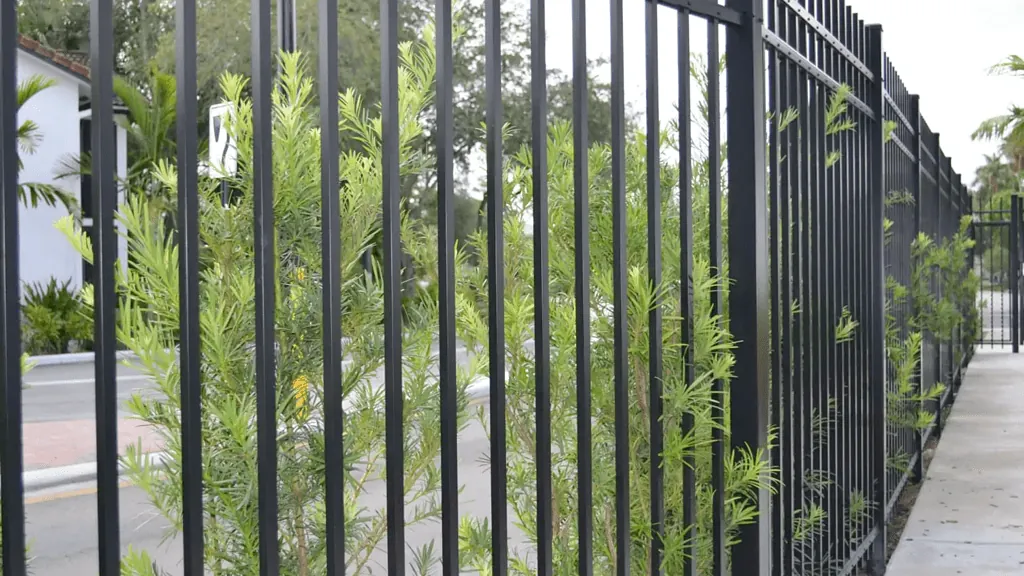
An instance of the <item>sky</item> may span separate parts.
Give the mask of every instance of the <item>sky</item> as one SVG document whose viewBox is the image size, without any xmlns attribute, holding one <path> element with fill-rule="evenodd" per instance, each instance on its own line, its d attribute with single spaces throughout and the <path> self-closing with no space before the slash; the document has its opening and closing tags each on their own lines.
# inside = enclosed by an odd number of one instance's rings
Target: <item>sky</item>
<svg viewBox="0 0 1024 576">
<path fill-rule="evenodd" d="M 920 94 L 922 113 L 933 130 L 941 134 L 942 147 L 966 183 L 972 183 L 975 169 L 997 147 L 991 143 L 971 141 L 970 135 L 982 120 L 1005 112 L 1012 101 L 1024 104 L 1024 79 L 995 76 L 988 69 L 1012 53 L 1024 54 L 1024 0 L 976 0 L 970 3 L 959 0 L 847 0 L 866 23 L 880 23 L 883 27 L 883 45 L 911 93 Z M 624 12 L 626 97 L 635 110 L 645 110 L 645 25 L 643 3 L 638 0 L 626 0 Z M 661 7 L 659 11 L 659 83 L 660 112 L 663 122 L 675 115 L 676 89 L 676 17 L 673 8 Z M 571 4 L 568 0 L 555 0 L 547 2 L 547 43 L 549 67 L 570 71 L 572 59 Z M 588 58 L 609 57 L 609 5 L 607 1 L 587 2 Z M 706 53 L 707 27 L 703 20 L 695 17 L 691 19 L 691 51 Z M 724 54 L 724 32 L 720 45 Z"/>
<path fill-rule="evenodd" d="M 973 185 L 976 168 L 984 163 L 984 156 L 997 151 L 997 143 L 972 141 L 971 134 L 984 119 L 1005 113 L 1013 101 L 1024 106 L 1024 79 L 992 74 L 990 68 L 1012 54 L 1024 55 L 1024 0 L 973 0 L 969 9 L 965 0 L 846 0 L 866 24 L 880 23 L 883 28 L 883 46 L 911 94 L 919 94 L 921 111 L 931 130 L 940 134 L 941 147 L 966 185 Z M 624 0 L 624 58 L 626 100 L 643 126 L 646 121 L 645 1 Z M 677 11 L 663 5 L 659 10 L 659 114 L 663 127 L 677 115 Z M 571 75 L 572 53 L 572 0 L 547 0 L 546 5 L 547 66 Z M 610 4 L 607 0 L 587 1 L 587 56 L 592 59 L 610 59 Z M 482 149 L 475 151 L 470 164 L 468 195 L 483 198 L 484 158 Z M 707 23 L 702 17 L 690 17 L 690 53 L 705 56 L 707 52 Z M 598 77 L 610 82 L 610 68 L 606 66 L 594 70 Z M 528 12 L 530 0 L 509 0 Z M 720 30 L 720 54 L 725 54 L 724 30 Z M 725 102 L 725 77 L 722 81 L 723 106 Z M 691 81 L 691 91 L 696 94 L 697 84 Z"/>
<path fill-rule="evenodd" d="M 883 45 L 910 91 L 920 95 L 921 112 L 933 130 L 940 133 L 940 141 L 955 170 L 964 176 L 965 183 L 973 184 L 975 169 L 984 162 L 984 155 L 994 153 L 997 147 L 994 143 L 971 141 L 970 135 L 984 119 L 1005 113 L 1012 101 L 1024 106 L 1024 79 L 990 74 L 989 69 L 1010 54 L 1024 54 L 1024 0 L 975 0 L 971 3 L 960 0 L 848 0 L 865 20 L 883 24 Z"/>
</svg>

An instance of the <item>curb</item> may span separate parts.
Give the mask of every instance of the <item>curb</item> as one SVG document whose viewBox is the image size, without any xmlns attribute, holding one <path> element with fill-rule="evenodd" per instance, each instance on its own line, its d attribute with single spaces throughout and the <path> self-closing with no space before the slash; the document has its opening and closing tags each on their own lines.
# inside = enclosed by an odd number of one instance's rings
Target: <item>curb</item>
<svg viewBox="0 0 1024 576">
<path fill-rule="evenodd" d="M 93 363 L 95 359 L 95 352 L 82 352 L 80 353 L 57 354 L 49 355 L 31 356 L 27 358 L 27 363 L 35 367 L 56 366 L 89 363 Z M 115 355 L 117 360 L 137 359 L 136 353 L 129 351 L 117 351 Z"/>
<path fill-rule="evenodd" d="M 52 488 L 81 483 L 95 481 L 97 473 L 97 462 L 92 462 L 27 471 L 23 475 L 23 490 L 25 494 L 37 492 Z M 153 452 L 145 455 L 149 465 L 162 467 L 168 458 L 167 452 Z M 118 466 L 119 476 L 126 472 L 126 466 L 119 461 Z"/>
</svg>

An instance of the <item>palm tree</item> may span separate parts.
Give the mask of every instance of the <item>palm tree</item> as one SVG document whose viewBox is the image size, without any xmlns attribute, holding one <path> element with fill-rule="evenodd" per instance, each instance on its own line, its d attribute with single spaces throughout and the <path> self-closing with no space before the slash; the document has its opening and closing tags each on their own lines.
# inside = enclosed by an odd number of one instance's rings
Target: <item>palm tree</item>
<svg viewBox="0 0 1024 576">
<path fill-rule="evenodd" d="M 141 90 L 119 76 L 114 78 L 114 95 L 126 107 L 126 117 L 118 117 L 118 125 L 126 131 L 129 164 L 123 185 L 132 192 L 142 192 L 148 195 L 161 194 L 163 190 L 149 190 L 147 186 L 153 189 L 151 171 L 160 161 L 174 159 L 176 147 L 173 131 L 176 123 L 176 82 L 174 76 L 163 73 L 152 67 L 148 76 L 148 85 Z M 91 174 L 91 158 L 87 153 L 65 159 L 62 172 L 59 177 L 71 177 Z"/>
<path fill-rule="evenodd" d="M 1024 107 L 1011 104 L 1008 113 L 990 118 L 982 122 L 972 135 L 973 140 L 993 140 L 1000 139 L 1005 141 L 1004 150 L 1011 152 L 1009 158 L 1018 170 L 1024 167 Z M 1009 55 L 1006 60 L 992 67 L 991 72 L 999 74 L 1007 74 L 1024 78 L 1024 58 L 1017 55 Z"/>
<path fill-rule="evenodd" d="M 1003 153 L 990 154 L 985 156 L 985 163 L 977 169 L 974 185 L 977 190 L 976 199 L 979 207 L 985 206 L 1002 192 L 1014 191 L 1019 187 L 1016 178 L 1016 169 L 1006 161 L 1007 156 Z"/>
<path fill-rule="evenodd" d="M 46 205 L 51 206 L 62 205 L 70 211 L 74 211 L 77 206 L 76 199 L 64 190 L 51 184 L 26 182 L 19 183 L 18 190 L 19 199 L 24 205 L 35 207 L 41 202 Z M 38 75 L 33 75 L 18 85 L 17 94 L 17 108 L 18 112 L 33 97 L 43 91 L 55 85 L 55 81 Z M 42 141 L 42 135 L 37 124 L 31 120 L 26 120 L 18 126 L 17 135 L 17 140 L 21 153 L 31 155 L 37 150 Z M 19 173 L 25 166 L 19 153 L 18 164 Z"/>
</svg>

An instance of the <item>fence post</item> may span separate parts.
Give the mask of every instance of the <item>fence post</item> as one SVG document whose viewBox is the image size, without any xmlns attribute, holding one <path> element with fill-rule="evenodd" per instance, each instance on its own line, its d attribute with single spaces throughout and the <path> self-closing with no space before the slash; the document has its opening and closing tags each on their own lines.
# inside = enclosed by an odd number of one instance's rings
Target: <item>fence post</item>
<svg viewBox="0 0 1024 576">
<path fill-rule="evenodd" d="M 942 169 L 941 162 L 942 152 L 940 134 L 935 133 L 935 149 L 934 153 L 935 167 L 936 196 L 935 201 L 936 208 L 935 221 L 936 231 L 933 240 L 937 242 L 941 242 L 943 226 L 942 216 L 943 212 L 942 199 Z M 942 382 L 941 345 L 937 334 L 933 334 L 934 344 L 934 354 L 933 363 L 936 384 Z M 942 433 L 943 394 L 933 401 L 935 409 L 935 422 L 934 435 L 938 440 Z M 941 285 L 932 283 L 933 296 L 940 297 Z"/>
<path fill-rule="evenodd" d="M 731 383 L 731 436 L 733 449 L 764 450 L 767 446 L 770 398 L 769 373 L 769 289 L 766 174 L 766 149 L 764 82 L 763 8 L 761 0 L 727 0 L 727 6 L 743 13 L 741 25 L 727 26 L 726 34 L 728 119 L 729 165 L 728 175 L 729 271 L 731 283 L 729 298 L 731 331 L 737 343 L 735 351 L 735 375 Z M 759 490 L 757 497 L 758 520 L 739 529 L 738 542 L 732 550 L 733 573 L 754 576 L 771 574 L 771 523 L 770 496 L 767 490 Z"/>
<path fill-rule="evenodd" d="M 1019 327 L 1018 340 L 1024 339 L 1024 320 L 1021 313 L 1024 309 L 1024 293 L 1020 290 L 1021 282 L 1021 277 L 1024 272 L 1024 238 L 1024 201 L 1020 197 L 1016 197 L 1018 201 L 1015 219 L 1018 227 L 1016 240 L 1018 248 L 1018 268 L 1014 273 L 1017 281 L 1018 297 L 1017 299 L 1018 305 L 1016 317 L 1017 326 Z"/>
<path fill-rule="evenodd" d="M 873 489 L 875 537 L 869 554 L 870 570 L 874 576 L 884 574 L 886 562 L 886 505 L 887 501 L 886 478 L 886 380 L 885 357 L 885 275 L 884 252 L 884 185 L 885 181 L 884 142 L 885 104 L 884 100 L 882 30 L 881 25 L 868 26 L 869 67 L 874 77 L 868 101 L 875 118 L 869 132 L 870 145 L 869 218 L 868 222 L 870 299 L 869 316 L 869 373 L 871 425 L 871 466 L 874 484 Z"/>
<path fill-rule="evenodd" d="M 975 224 L 974 203 L 974 197 L 970 194 L 965 194 L 967 201 L 966 209 L 971 218 L 970 231 L 970 237 L 973 242 L 968 255 L 969 271 L 973 271 L 977 265 L 977 240 L 978 242 L 977 228 Z M 973 358 L 975 342 L 978 330 L 981 330 L 981 314 L 979 310 L 978 315 L 978 325 L 975 329 L 975 333 L 968 336 L 971 345 L 966 351 L 968 363 Z M 981 271 L 979 270 L 978 274 L 979 288 L 980 293 Z M 969 305 L 971 306 L 978 307 L 977 299 Z"/>
<path fill-rule="evenodd" d="M 923 210 L 921 179 L 922 161 L 921 128 L 920 99 L 918 95 L 911 95 L 911 121 L 914 125 L 913 147 L 915 160 L 915 168 L 912 179 L 914 207 L 914 225 L 911 237 L 912 244 L 922 230 Z M 917 481 L 923 480 L 923 457 L 924 449 L 923 434 L 921 430 L 915 428 L 914 434 L 917 457 L 912 472 L 912 477 Z M 918 362 L 914 377 L 917 381 L 918 392 L 921 397 L 925 392 L 925 386 L 923 368 L 924 340 L 918 353 Z M 918 313 L 921 303 L 913 300 L 911 304 L 914 315 Z M 915 262 L 912 254 L 910 263 L 912 275 Z"/>
<path fill-rule="evenodd" d="M 1011 325 L 1012 353 L 1019 353 L 1020 345 L 1020 325 L 1019 280 L 1020 264 L 1019 243 L 1018 239 L 1020 231 L 1019 221 L 1021 216 L 1020 203 L 1020 197 L 1013 195 L 1011 199 L 1011 211 L 1009 237 L 1010 257 L 1010 268 L 1008 275 L 1011 305 Z"/>
<path fill-rule="evenodd" d="M 18 43 L 17 10 L 14 2 L 1 2 L 0 7 L 0 430 L 0 473 L 2 477 L 0 515 L 2 519 L 2 552 L 3 566 L 8 574 L 26 574 L 23 475 L 22 414 L 21 327 L 19 249 L 18 157 L 17 80 Z"/>
</svg>

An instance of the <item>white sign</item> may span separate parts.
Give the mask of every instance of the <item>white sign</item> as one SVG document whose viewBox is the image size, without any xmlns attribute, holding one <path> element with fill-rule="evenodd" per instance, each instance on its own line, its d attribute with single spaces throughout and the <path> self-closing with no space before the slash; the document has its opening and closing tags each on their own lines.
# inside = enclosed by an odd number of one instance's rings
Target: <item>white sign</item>
<svg viewBox="0 0 1024 576">
<path fill-rule="evenodd" d="M 235 176 L 237 169 L 237 148 L 228 133 L 227 123 L 235 118 L 233 104 L 229 102 L 224 102 L 209 107 L 209 155 L 210 177 L 217 179 L 222 179 Z"/>
</svg>

